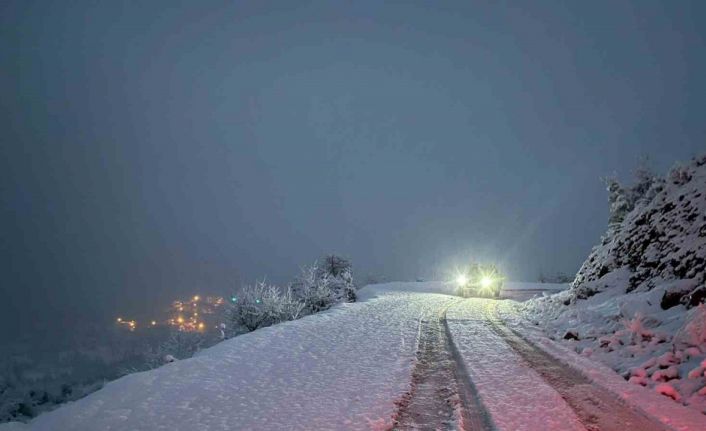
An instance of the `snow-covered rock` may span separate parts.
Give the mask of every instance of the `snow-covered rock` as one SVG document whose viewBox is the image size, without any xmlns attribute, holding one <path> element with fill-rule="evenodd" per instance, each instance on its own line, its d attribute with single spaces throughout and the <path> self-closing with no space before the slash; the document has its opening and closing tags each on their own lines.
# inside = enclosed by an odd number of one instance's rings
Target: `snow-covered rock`
<svg viewBox="0 0 706 431">
<path fill-rule="evenodd" d="M 691 161 L 688 165 L 675 167 L 670 174 L 661 191 L 649 200 L 642 200 L 625 218 L 620 224 L 612 226 L 600 245 L 595 247 L 579 271 L 573 285 L 574 299 L 583 299 L 615 284 L 604 281 L 605 276 L 621 268 L 626 268 L 630 274 L 628 282 L 624 287 L 627 291 L 645 291 L 669 281 L 680 280 L 665 295 L 674 298 L 665 305 L 672 306 L 681 301 L 689 306 L 694 306 L 706 299 L 706 219 L 706 155 Z"/>
</svg>

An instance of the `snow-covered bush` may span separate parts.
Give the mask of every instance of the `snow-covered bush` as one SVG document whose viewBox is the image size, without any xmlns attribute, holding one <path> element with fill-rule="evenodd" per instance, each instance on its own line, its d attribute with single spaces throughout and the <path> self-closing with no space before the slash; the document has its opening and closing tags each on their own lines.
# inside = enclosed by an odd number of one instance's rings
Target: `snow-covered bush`
<svg viewBox="0 0 706 431">
<path fill-rule="evenodd" d="M 294 296 L 304 304 L 305 312 L 310 314 L 327 309 L 335 303 L 336 299 L 331 288 L 331 278 L 324 273 L 321 273 L 315 262 L 312 266 L 302 268 L 301 273 L 290 286 Z"/>
<path fill-rule="evenodd" d="M 346 259 L 342 257 L 331 254 L 333 255 L 327 255 L 322 258 L 319 266 L 318 264 L 318 269 L 320 274 L 324 274 L 333 277 L 339 277 L 348 271 L 349 274 L 352 270 L 352 266 L 350 262 Z"/>
<path fill-rule="evenodd" d="M 336 255 L 328 255 L 322 259 L 318 269 L 318 277 L 327 278 L 331 281 L 331 289 L 335 298 L 334 302 L 346 301 L 347 302 L 356 302 L 356 289 L 353 282 L 352 271 L 352 264 L 346 259 Z"/>
<path fill-rule="evenodd" d="M 664 180 L 655 175 L 648 166 L 644 159 L 634 173 L 635 178 L 633 184 L 629 186 L 622 186 L 615 177 L 609 177 L 603 179 L 609 194 L 609 208 L 610 212 L 609 225 L 614 228 L 618 227 L 629 213 L 639 206 L 649 203 L 663 187 Z"/>
<path fill-rule="evenodd" d="M 641 205 L 649 203 L 654 196 L 663 188 L 663 179 L 656 175 L 654 173 L 648 165 L 647 159 L 643 159 L 634 173 L 634 181 L 632 185 L 629 189 L 630 194 L 629 199 L 633 209 Z"/>
<path fill-rule="evenodd" d="M 357 299 L 356 288 L 353 282 L 352 274 L 350 270 L 346 270 L 337 277 L 331 277 L 331 289 L 337 302 L 355 302 Z"/>
<path fill-rule="evenodd" d="M 609 196 L 609 204 L 610 212 L 609 225 L 613 226 L 621 224 L 626 215 L 632 210 L 633 206 L 630 200 L 628 191 L 620 184 L 616 178 L 606 178 L 604 180 Z"/>
<path fill-rule="evenodd" d="M 290 285 L 294 296 L 305 304 L 306 313 L 313 313 L 330 308 L 334 304 L 342 302 L 356 302 L 356 289 L 353 282 L 350 262 L 337 256 L 332 255 L 324 258 L 321 265 L 316 262 L 310 266 L 303 268 L 299 277 Z"/>
<path fill-rule="evenodd" d="M 283 290 L 276 286 L 267 284 L 263 281 L 243 288 L 230 312 L 230 318 L 237 332 L 247 332 L 285 321 L 297 319 L 303 315 L 305 304 L 299 299 L 294 296 L 291 286 Z"/>
</svg>

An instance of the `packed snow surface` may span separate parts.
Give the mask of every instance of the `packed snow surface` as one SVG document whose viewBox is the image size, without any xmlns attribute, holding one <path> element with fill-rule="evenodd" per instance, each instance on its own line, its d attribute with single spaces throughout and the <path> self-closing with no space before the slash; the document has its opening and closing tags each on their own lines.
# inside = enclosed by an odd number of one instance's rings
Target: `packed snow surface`
<svg viewBox="0 0 706 431">
<path fill-rule="evenodd" d="M 452 306 L 447 313 L 447 322 L 451 335 L 480 398 L 492 417 L 496 429 L 502 431 L 539 430 L 558 431 L 585 430 L 575 414 L 558 393 L 551 388 L 537 373 L 527 368 L 522 359 L 491 328 L 486 322 L 483 308 L 488 300 L 474 299 L 461 302 Z"/>
</svg>

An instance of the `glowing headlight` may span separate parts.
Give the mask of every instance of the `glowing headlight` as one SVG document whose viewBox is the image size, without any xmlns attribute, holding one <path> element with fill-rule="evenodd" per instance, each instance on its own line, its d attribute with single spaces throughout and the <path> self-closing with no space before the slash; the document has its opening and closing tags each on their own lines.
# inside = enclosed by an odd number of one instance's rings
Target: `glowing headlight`
<svg viewBox="0 0 706 431">
<path fill-rule="evenodd" d="M 489 288 L 493 283 L 493 279 L 489 277 L 483 277 L 481 280 L 481 287 L 485 288 Z"/>
<path fill-rule="evenodd" d="M 466 276 L 462 274 L 460 275 L 458 275 L 456 279 L 456 283 L 460 286 L 467 284 L 468 280 Z"/>
</svg>

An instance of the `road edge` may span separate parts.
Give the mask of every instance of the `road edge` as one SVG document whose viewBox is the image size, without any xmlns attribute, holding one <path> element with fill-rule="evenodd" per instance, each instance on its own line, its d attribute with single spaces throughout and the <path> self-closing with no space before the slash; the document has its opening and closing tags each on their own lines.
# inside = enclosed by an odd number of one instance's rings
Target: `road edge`
<svg viewBox="0 0 706 431">
<path fill-rule="evenodd" d="M 706 429 L 706 416 L 694 410 L 667 399 L 664 396 L 629 383 L 613 370 L 599 362 L 580 355 L 546 337 L 528 330 L 531 326 L 523 318 L 521 323 L 508 317 L 506 308 L 513 305 L 506 304 L 496 308 L 498 318 L 507 328 L 534 345 L 552 357 L 579 372 L 597 386 L 613 394 L 635 410 L 640 412 L 649 418 L 675 431 L 692 431 L 700 429 Z"/>
</svg>

